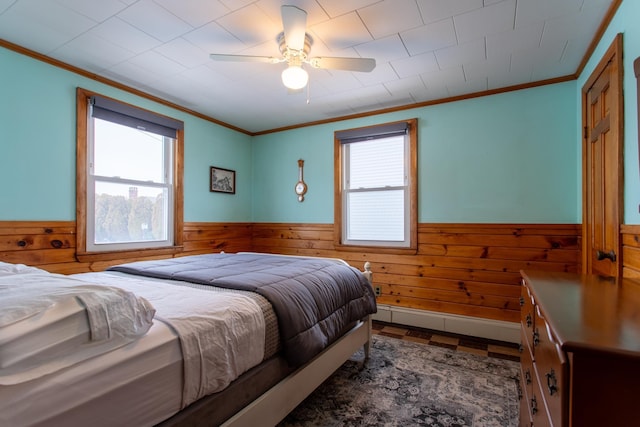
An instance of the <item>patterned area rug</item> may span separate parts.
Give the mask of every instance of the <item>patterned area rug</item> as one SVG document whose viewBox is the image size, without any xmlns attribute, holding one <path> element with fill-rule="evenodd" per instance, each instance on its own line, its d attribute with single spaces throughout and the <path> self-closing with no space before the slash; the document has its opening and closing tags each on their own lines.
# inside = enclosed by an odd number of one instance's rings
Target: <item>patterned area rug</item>
<svg viewBox="0 0 640 427">
<path fill-rule="evenodd" d="M 517 426 L 519 406 L 517 386 L 520 365 L 516 362 L 480 356 L 423 344 L 374 335 L 371 357 L 366 366 L 362 367 L 363 352 L 358 353 L 292 412 L 279 426 L 283 427 L 296 426 L 406 426 L 423 425 L 433 427 L 455 427 L 462 426 L 485 427 L 502 427 Z"/>
</svg>

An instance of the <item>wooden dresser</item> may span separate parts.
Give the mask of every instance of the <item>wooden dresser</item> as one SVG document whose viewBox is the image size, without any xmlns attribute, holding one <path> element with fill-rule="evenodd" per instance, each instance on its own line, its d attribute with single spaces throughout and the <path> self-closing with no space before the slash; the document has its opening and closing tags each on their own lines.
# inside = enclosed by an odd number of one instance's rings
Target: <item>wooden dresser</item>
<svg viewBox="0 0 640 427">
<path fill-rule="evenodd" d="M 565 273 L 522 271 L 521 308 L 521 329 L 522 333 L 520 426 L 588 427 L 640 426 L 640 281 L 625 279 L 619 280 Z"/>
</svg>

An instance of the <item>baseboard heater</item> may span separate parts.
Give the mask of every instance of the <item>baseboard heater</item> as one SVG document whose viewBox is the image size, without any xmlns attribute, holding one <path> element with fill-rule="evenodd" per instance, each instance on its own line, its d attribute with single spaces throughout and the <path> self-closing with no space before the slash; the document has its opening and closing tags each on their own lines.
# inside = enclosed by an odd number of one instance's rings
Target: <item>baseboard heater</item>
<svg viewBox="0 0 640 427">
<path fill-rule="evenodd" d="M 424 310 L 405 308 L 390 305 L 378 304 L 378 310 L 372 319 L 384 322 L 401 325 L 412 326 L 452 333 L 514 343 L 520 343 L 520 323 L 478 318 L 467 316 L 435 312 Z"/>
</svg>

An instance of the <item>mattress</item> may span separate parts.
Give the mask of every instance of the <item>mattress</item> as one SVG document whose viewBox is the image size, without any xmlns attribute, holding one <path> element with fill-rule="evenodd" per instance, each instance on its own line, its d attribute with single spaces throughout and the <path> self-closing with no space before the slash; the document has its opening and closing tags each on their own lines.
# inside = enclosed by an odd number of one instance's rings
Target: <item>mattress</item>
<svg viewBox="0 0 640 427">
<path fill-rule="evenodd" d="M 42 360 L 70 351 L 90 341 L 88 321 L 84 306 L 76 299 L 68 299 L 57 304 L 37 315 L 0 328 L 0 368 L 6 368 L 21 364 L 27 364 L 34 360 Z"/>
<path fill-rule="evenodd" d="M 0 387 L 0 425 L 16 427 L 25 426 L 60 427 L 77 426 L 108 427 L 116 425 L 146 426 L 156 424 L 177 412 L 180 408 L 182 396 L 182 365 L 180 344 L 177 335 L 166 325 L 155 321 L 148 333 L 138 340 L 116 350 L 88 360 L 64 370 L 24 383 Z"/>
</svg>

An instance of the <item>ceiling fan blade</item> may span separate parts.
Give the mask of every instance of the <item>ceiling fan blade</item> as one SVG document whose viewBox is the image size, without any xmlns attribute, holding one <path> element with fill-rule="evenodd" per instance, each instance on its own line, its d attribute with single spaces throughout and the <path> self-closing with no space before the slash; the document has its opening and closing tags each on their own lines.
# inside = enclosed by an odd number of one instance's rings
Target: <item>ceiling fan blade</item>
<svg viewBox="0 0 640 427">
<path fill-rule="evenodd" d="M 371 58 L 356 58 L 334 57 L 315 57 L 308 60 L 309 64 L 315 68 L 330 69 L 335 69 L 351 71 L 368 72 L 372 71 L 376 65 L 375 59 Z"/>
<path fill-rule="evenodd" d="M 276 63 L 283 62 L 281 58 L 272 57 L 264 56 L 240 55 L 224 54 L 210 54 L 210 58 L 217 61 L 238 62 L 255 62 Z"/>
<path fill-rule="evenodd" d="M 295 6 L 289 5 L 283 5 L 281 8 L 283 26 L 283 30 L 286 44 L 290 49 L 297 50 L 303 50 L 304 46 L 307 20 L 307 12 Z"/>
</svg>

